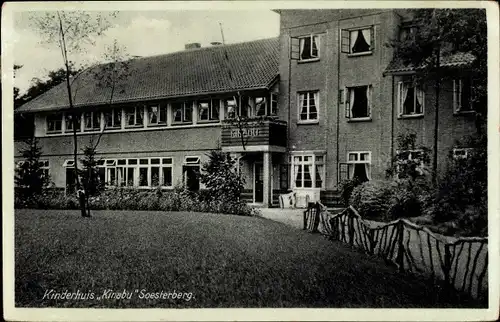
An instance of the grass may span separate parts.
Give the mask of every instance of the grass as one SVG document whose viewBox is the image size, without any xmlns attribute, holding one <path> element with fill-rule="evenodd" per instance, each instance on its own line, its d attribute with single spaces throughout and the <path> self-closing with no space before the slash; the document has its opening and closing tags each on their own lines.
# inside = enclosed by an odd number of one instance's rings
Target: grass
<svg viewBox="0 0 500 322">
<path fill-rule="evenodd" d="M 78 211 L 21 209 L 15 211 L 15 306 L 32 307 L 159 307 L 185 308 L 208 307 L 457 307 L 475 305 L 445 295 L 435 286 L 414 277 L 400 274 L 376 257 L 370 256 L 338 243 L 263 218 L 197 213 L 180 213 L 125 211 L 93 211 L 93 218 L 80 218 Z M 132 292 L 131 299 L 43 300 L 44 293 L 51 289 L 60 292 L 94 293 L 97 298 L 106 290 Z M 192 299 L 140 299 L 135 290 L 150 292 L 181 292 L 192 293 Z"/>
</svg>

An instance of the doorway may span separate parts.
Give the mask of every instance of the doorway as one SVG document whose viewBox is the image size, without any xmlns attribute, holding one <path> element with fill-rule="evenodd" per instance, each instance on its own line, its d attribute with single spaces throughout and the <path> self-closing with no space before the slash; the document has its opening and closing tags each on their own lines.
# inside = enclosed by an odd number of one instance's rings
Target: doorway
<svg viewBox="0 0 500 322">
<path fill-rule="evenodd" d="M 263 198 L 264 194 L 263 189 L 263 164 L 261 163 L 254 163 L 254 201 L 255 203 L 259 203 L 263 202 Z"/>
<path fill-rule="evenodd" d="M 184 165 L 183 168 L 184 185 L 188 191 L 197 191 L 200 189 L 199 174 L 199 165 Z"/>
</svg>

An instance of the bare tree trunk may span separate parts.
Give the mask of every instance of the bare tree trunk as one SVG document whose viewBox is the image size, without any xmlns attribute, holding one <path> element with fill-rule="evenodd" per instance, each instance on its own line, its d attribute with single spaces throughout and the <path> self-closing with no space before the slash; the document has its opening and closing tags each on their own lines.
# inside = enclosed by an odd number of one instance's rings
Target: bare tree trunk
<svg viewBox="0 0 500 322">
<path fill-rule="evenodd" d="M 433 182 L 437 187 L 438 181 L 438 176 L 437 172 L 438 162 L 438 152 L 439 118 L 440 81 L 440 49 L 439 46 L 437 50 L 436 65 L 435 94 L 435 110 L 434 116 L 435 120 L 434 127 L 433 157 L 432 164 L 432 176 Z"/>
<path fill-rule="evenodd" d="M 86 208 L 85 195 L 86 193 L 84 189 L 80 189 L 82 188 L 79 178 L 78 171 L 78 164 L 77 153 L 78 149 L 77 144 L 77 120 L 76 118 L 77 114 L 74 108 L 73 103 L 71 87 L 70 80 L 70 68 L 67 53 L 64 30 L 61 17 L 58 11 L 58 18 L 59 20 L 61 49 L 63 57 L 65 67 L 66 71 L 66 86 L 68 94 L 69 105 L 72 117 L 74 149 L 73 153 L 74 161 L 74 170 L 76 187 L 80 206 L 81 213 L 82 217 L 90 217 L 90 213 L 87 215 Z"/>
</svg>

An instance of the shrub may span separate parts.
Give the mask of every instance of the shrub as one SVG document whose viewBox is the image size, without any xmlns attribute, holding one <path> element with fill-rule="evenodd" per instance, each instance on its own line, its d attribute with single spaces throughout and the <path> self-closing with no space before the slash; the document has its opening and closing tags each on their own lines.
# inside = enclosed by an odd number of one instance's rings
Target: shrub
<svg viewBox="0 0 500 322">
<path fill-rule="evenodd" d="M 219 198 L 223 198 L 227 201 L 239 200 L 242 189 L 243 191 L 244 180 L 237 171 L 235 167 L 236 160 L 231 157 L 229 153 L 226 153 L 219 150 L 213 150 L 208 153 L 209 160 L 202 165 L 202 171 L 200 175 L 201 181 L 206 187 L 212 197 Z"/>
<path fill-rule="evenodd" d="M 369 181 L 359 185 L 354 188 L 351 196 L 350 203 L 360 214 L 362 217 L 373 220 L 377 219 L 388 220 L 388 211 L 391 207 L 391 188 L 387 181 Z"/>
<path fill-rule="evenodd" d="M 361 181 L 355 177 L 354 179 L 348 179 L 343 181 L 340 185 L 341 197 L 341 201 L 344 205 L 348 205 L 349 203 L 350 198 L 354 188 L 358 186 L 363 182 Z"/>
<path fill-rule="evenodd" d="M 411 179 L 395 180 L 391 185 L 391 206 L 388 215 L 391 219 L 395 219 L 405 217 L 414 217 L 421 216 L 430 203 L 431 189 L 430 183 L 423 177 L 419 178 Z"/>
<path fill-rule="evenodd" d="M 464 234 L 469 234 L 484 235 L 487 231 L 487 219 L 488 215 L 487 202 L 488 181 L 487 170 L 487 140 L 486 135 L 476 137 L 467 137 L 456 143 L 457 147 L 475 148 L 467 151 L 468 157 L 464 159 L 454 159 L 450 152 L 448 167 L 444 175 L 441 179 L 433 198 L 434 205 L 429 210 L 436 222 L 455 221 L 458 226 L 457 229 L 463 231 Z"/>
<path fill-rule="evenodd" d="M 248 216 L 252 216 L 259 215 L 259 212 L 240 200 L 229 200 L 226 198 L 209 199 L 207 191 L 193 192 L 185 190 L 175 191 L 162 191 L 161 189 L 147 190 L 117 188 L 103 191 L 100 195 L 89 197 L 89 203 L 90 209 L 99 210 L 138 210 L 161 211 L 187 211 L 221 213 Z M 28 198 L 24 198 L 18 193 L 15 194 L 15 208 L 62 209 L 80 209 L 76 195 L 65 195 L 63 191 L 46 191 L 41 194 Z"/>
</svg>

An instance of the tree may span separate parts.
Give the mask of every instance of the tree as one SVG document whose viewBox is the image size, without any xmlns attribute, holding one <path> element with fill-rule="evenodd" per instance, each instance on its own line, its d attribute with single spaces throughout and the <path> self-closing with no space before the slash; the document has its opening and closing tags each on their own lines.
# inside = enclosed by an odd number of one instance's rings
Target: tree
<svg viewBox="0 0 500 322">
<path fill-rule="evenodd" d="M 46 92 L 52 88 L 56 86 L 65 81 L 66 75 L 66 71 L 64 68 L 60 68 L 54 71 L 50 71 L 48 74 L 48 79 L 44 80 L 36 77 L 31 80 L 31 84 L 27 91 L 23 95 L 19 95 L 19 88 L 14 88 L 15 94 L 14 100 L 15 104 L 15 108 L 29 101 Z M 76 76 L 82 69 L 77 69 L 74 65 L 70 65 L 70 76 Z"/>
<path fill-rule="evenodd" d="M 110 94 L 107 103 L 107 107 L 112 107 L 114 96 L 116 92 L 124 93 L 124 86 L 126 78 L 130 77 L 128 56 L 124 47 L 119 46 L 115 39 L 112 46 L 106 47 L 103 59 L 109 63 L 96 66 L 88 71 L 96 81 L 98 87 L 110 89 Z M 83 185 L 86 192 L 86 202 L 88 206 L 88 197 L 99 193 L 104 187 L 104 182 L 100 181 L 98 165 L 96 158 L 97 148 L 103 135 L 107 125 L 109 114 L 105 114 L 104 123 L 102 129 L 99 133 L 94 144 L 94 135 L 91 135 L 88 144 L 85 145 L 82 150 L 84 157 L 82 160 L 83 171 L 81 172 Z"/>
<path fill-rule="evenodd" d="M 20 152 L 24 159 L 16 170 L 15 183 L 16 181 L 17 186 L 22 188 L 26 196 L 30 197 L 39 193 L 49 184 L 49 177 L 44 172 L 41 166 L 40 159 L 42 152 L 38 139 L 33 137 L 26 140 L 24 148 Z"/>
<path fill-rule="evenodd" d="M 64 76 L 67 90 L 69 110 L 72 117 L 73 127 L 73 137 L 74 147 L 73 151 L 75 178 L 77 190 L 81 191 L 82 186 L 79 177 L 77 153 L 78 152 L 77 131 L 77 111 L 74 106 L 71 76 L 71 67 L 73 63 L 70 57 L 85 50 L 84 44 L 95 45 L 95 37 L 101 36 L 107 29 L 111 27 L 110 18 L 116 17 L 116 13 L 111 13 L 107 15 L 80 11 L 58 11 L 56 12 L 46 12 L 40 16 L 38 12 L 37 15 L 32 17 L 32 21 L 45 42 L 55 44 L 59 47 L 61 54 L 65 71 Z M 84 196 L 80 201 L 81 214 L 84 218 L 89 216 L 86 211 L 86 202 Z"/>
<path fill-rule="evenodd" d="M 482 132 L 485 124 L 487 112 L 487 28 L 485 11 L 481 9 L 413 9 L 410 13 L 418 31 L 405 39 L 392 40 L 391 45 L 396 48 L 396 55 L 406 63 L 415 66 L 416 76 L 419 81 L 433 83 L 435 94 L 435 114 L 433 151 L 432 160 L 432 170 L 433 182 L 437 185 L 437 163 L 439 128 L 439 100 L 441 89 L 441 82 L 444 76 L 443 69 L 440 63 L 443 57 L 460 52 L 469 53 L 476 57 L 470 68 L 473 72 L 473 92 L 476 115 L 476 125 L 478 133 Z"/>
<path fill-rule="evenodd" d="M 202 171 L 200 175 L 201 181 L 207 188 L 210 192 L 210 195 L 219 200 L 230 202 L 234 202 L 238 201 L 244 184 L 244 180 L 237 171 L 235 167 L 236 160 L 231 157 L 229 153 L 226 153 L 219 150 L 213 150 L 208 153 L 209 160 L 202 165 Z"/>
</svg>

